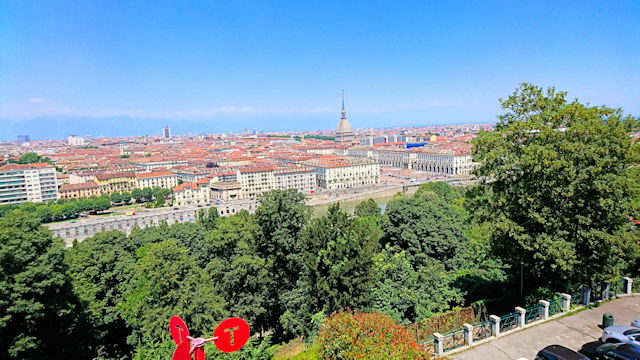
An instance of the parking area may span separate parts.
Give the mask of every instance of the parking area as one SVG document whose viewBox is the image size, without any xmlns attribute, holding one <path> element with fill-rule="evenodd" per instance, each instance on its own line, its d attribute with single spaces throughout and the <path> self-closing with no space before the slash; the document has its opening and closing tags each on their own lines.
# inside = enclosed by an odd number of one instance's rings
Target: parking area
<svg viewBox="0 0 640 360">
<path fill-rule="evenodd" d="M 488 342 L 448 357 L 457 360 L 512 360 L 522 358 L 533 360 L 540 349 L 553 344 L 559 344 L 577 351 L 584 344 L 597 340 L 602 334 L 602 330 L 598 327 L 602 322 L 603 313 L 613 313 L 615 320 L 615 324 L 629 325 L 632 320 L 640 317 L 640 295 L 635 295 L 614 300 L 603 304 L 596 308 L 586 310 L 519 331 L 499 337 Z"/>
</svg>

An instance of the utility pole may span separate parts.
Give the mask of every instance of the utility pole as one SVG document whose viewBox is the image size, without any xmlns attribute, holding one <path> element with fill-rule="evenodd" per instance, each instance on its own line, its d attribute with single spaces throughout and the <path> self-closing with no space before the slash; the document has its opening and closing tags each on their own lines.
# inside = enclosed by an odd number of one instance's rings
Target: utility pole
<svg viewBox="0 0 640 360">
<path fill-rule="evenodd" d="M 523 301 L 523 286 L 524 266 L 524 262 L 520 261 L 521 266 L 520 291 L 520 300 Z"/>
</svg>

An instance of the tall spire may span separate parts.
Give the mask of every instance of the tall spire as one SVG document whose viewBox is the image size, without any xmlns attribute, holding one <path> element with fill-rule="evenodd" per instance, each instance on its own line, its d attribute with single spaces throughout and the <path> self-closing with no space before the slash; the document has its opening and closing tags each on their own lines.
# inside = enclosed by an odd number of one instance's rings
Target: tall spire
<svg viewBox="0 0 640 360">
<path fill-rule="evenodd" d="M 341 119 L 346 119 L 346 114 L 344 102 L 344 91 L 342 88 L 342 112 L 341 112 L 342 114 Z"/>
</svg>

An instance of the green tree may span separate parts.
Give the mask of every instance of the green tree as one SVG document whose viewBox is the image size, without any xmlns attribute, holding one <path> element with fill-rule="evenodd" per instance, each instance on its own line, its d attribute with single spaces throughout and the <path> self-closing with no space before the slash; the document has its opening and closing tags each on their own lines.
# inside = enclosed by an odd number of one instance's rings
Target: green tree
<svg viewBox="0 0 640 360">
<path fill-rule="evenodd" d="M 371 309 L 388 315 L 398 322 L 404 325 L 424 319 L 437 313 L 449 310 L 451 306 L 462 305 L 462 294 L 454 285 L 454 276 L 447 272 L 439 261 L 430 258 L 416 270 L 412 266 L 409 262 L 404 251 L 394 252 L 388 245 L 382 252 L 375 257 L 375 285 L 372 290 Z"/>
<path fill-rule="evenodd" d="M 144 202 L 144 195 L 141 189 L 137 188 L 132 190 L 131 195 L 135 200 L 137 203 L 141 203 Z"/>
<path fill-rule="evenodd" d="M 395 199 L 388 203 L 383 220 L 382 228 L 384 232 L 384 236 L 382 240 L 382 245 L 390 244 L 394 252 L 406 251 L 407 258 L 415 269 L 426 263 L 428 258 L 437 259 L 443 263 L 448 270 L 461 266 L 461 254 L 467 243 L 465 235 L 466 226 L 463 219 L 455 207 L 441 199 L 432 192 L 435 197 L 429 201 L 425 201 L 424 197 L 426 193 L 417 195 L 407 198 L 403 197 Z"/>
<path fill-rule="evenodd" d="M 356 207 L 354 212 L 356 216 L 361 217 L 381 217 L 382 210 L 372 198 L 369 198 L 368 200 L 360 202 Z"/>
<path fill-rule="evenodd" d="M 163 207 L 165 204 L 165 200 L 163 196 L 158 196 L 156 201 L 155 203 L 155 207 Z"/>
<path fill-rule="evenodd" d="M 226 314 L 224 310 L 225 303 L 218 290 L 210 277 L 195 265 L 195 261 L 188 253 L 186 248 L 179 246 L 175 239 L 169 239 L 153 244 L 148 244 L 137 250 L 138 259 L 135 266 L 135 273 L 124 294 L 124 300 L 121 304 L 122 315 L 128 325 L 133 331 L 128 340 L 129 344 L 136 346 L 144 340 L 161 341 L 170 338 L 166 328 L 170 317 L 174 315 L 180 316 L 191 328 L 202 334 L 211 333 Z"/>
<path fill-rule="evenodd" d="M 259 235 L 260 228 L 252 217 L 245 211 L 232 216 L 220 218 L 217 227 L 209 232 L 207 239 L 208 253 L 211 259 L 207 265 L 206 270 L 221 290 L 228 305 L 227 309 L 231 315 L 245 318 L 253 329 L 258 330 L 264 329 L 266 324 L 268 286 L 267 285 L 272 274 L 269 274 L 265 266 L 265 260 L 256 253 L 255 240 Z"/>
<path fill-rule="evenodd" d="M 53 239 L 51 231 L 40 226 L 40 219 L 17 209 L 5 215 L 0 222 L 0 357 L 6 359 L 30 359 L 81 358 L 85 357 L 77 344 L 86 340 L 87 334 L 80 335 L 79 317 L 82 313 L 79 303 L 73 293 L 70 281 L 66 273 L 63 245 L 61 241 Z"/>
<path fill-rule="evenodd" d="M 52 221 L 53 219 L 53 214 L 49 205 L 42 205 L 44 206 L 39 206 L 36 211 L 37 216 L 39 217 L 42 223 L 47 223 Z"/>
<path fill-rule="evenodd" d="M 428 182 L 422 185 L 418 188 L 416 192 L 416 196 L 420 196 L 424 193 L 430 191 L 436 194 L 437 196 L 446 201 L 449 202 L 464 195 L 464 189 L 460 187 L 457 188 L 449 185 L 448 183 L 441 181 L 434 182 Z"/>
<path fill-rule="evenodd" d="M 285 310 L 285 302 L 283 297 L 295 289 L 303 269 L 301 234 L 310 216 L 310 209 L 305 204 L 305 199 L 303 195 L 294 190 L 273 190 L 264 194 L 260 200 L 260 206 L 256 209 L 255 218 L 260 228 L 260 235 L 256 239 L 256 247 L 258 255 L 266 260 L 265 266 L 270 276 L 268 291 L 268 297 L 266 327 L 274 329 L 276 341 L 279 341 L 283 333 L 280 322 L 280 316 Z"/>
<path fill-rule="evenodd" d="M 473 143 L 474 158 L 479 164 L 476 172 L 492 195 L 483 204 L 483 212 L 491 225 L 492 245 L 504 262 L 513 268 L 524 262 L 526 282 L 532 287 L 547 286 L 562 290 L 567 286 L 567 280 L 575 284 L 587 284 L 619 277 L 627 259 L 637 253 L 636 239 L 630 230 L 631 201 L 638 192 L 637 184 L 631 174 L 639 160 L 638 144 L 632 141 L 627 132 L 636 126 L 636 121 L 630 117 L 623 117 L 621 109 L 583 105 L 576 100 L 568 102 L 565 92 L 557 92 L 553 87 L 546 90 L 529 84 L 522 84 L 508 99 L 500 101 L 504 112 L 500 115 L 494 131 L 481 132 Z"/>
<path fill-rule="evenodd" d="M 217 220 L 218 222 L 219 216 L 218 211 L 216 207 L 211 207 L 208 209 L 200 209 L 198 212 L 197 221 L 204 229 L 208 230 L 212 230 L 216 228 Z"/>
<path fill-rule="evenodd" d="M 142 200 L 148 202 L 153 200 L 154 193 L 152 188 L 146 187 L 142 189 L 142 198 L 145 200 Z"/>
<path fill-rule="evenodd" d="M 120 192 L 114 191 L 116 192 L 112 192 L 109 197 L 111 202 L 114 204 L 118 204 L 122 203 L 123 200 L 122 195 Z"/>
<path fill-rule="evenodd" d="M 117 307 L 124 299 L 123 294 L 127 283 L 133 275 L 136 258 L 135 256 L 136 244 L 128 240 L 125 234 L 119 231 L 101 232 L 81 242 L 66 251 L 66 258 L 69 268 L 68 272 L 72 280 L 74 290 L 87 309 L 97 342 L 96 347 L 103 347 L 101 352 L 105 358 L 121 358 L 131 353 L 132 349 L 126 342 L 127 337 L 132 332 L 126 325 Z"/>
<path fill-rule="evenodd" d="M 125 191 L 121 193 L 122 197 L 122 201 L 125 205 L 130 203 L 132 198 L 131 193 L 126 191 Z"/>
<path fill-rule="evenodd" d="M 308 306 L 310 313 L 299 320 L 309 323 L 308 317 L 318 312 L 322 312 L 326 315 L 341 308 L 364 308 L 369 302 L 373 280 L 373 257 L 381 232 L 376 221 L 370 218 L 354 219 L 340 209 L 339 204 L 334 204 L 329 207 L 327 215 L 313 220 L 304 230 L 303 240 L 305 272 L 305 287 Z"/>
<path fill-rule="evenodd" d="M 50 158 L 46 157 L 43 158 L 43 157 L 34 152 L 28 152 L 19 157 L 19 158 L 17 162 L 20 164 L 42 163 L 47 163 L 51 164 L 53 163 Z"/>
<path fill-rule="evenodd" d="M 109 199 L 101 197 L 94 201 L 93 206 L 93 210 L 96 211 L 104 211 L 108 210 L 111 206 L 111 203 Z"/>
</svg>

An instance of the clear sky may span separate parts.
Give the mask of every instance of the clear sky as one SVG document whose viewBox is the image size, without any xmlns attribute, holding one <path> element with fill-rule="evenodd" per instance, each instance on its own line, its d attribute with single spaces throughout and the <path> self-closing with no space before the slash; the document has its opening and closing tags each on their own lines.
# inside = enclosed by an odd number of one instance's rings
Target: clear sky
<svg viewBox="0 0 640 360">
<path fill-rule="evenodd" d="M 345 90 L 348 116 L 353 127 L 373 127 L 494 121 L 499 111 L 498 98 L 508 96 L 522 81 L 561 89 L 587 103 L 623 108 L 628 113 L 640 116 L 640 1 L 328 1 L 44 1 L 0 1 L 0 127 L 0 139 L 15 139 L 16 134 L 33 132 L 36 138 L 63 136 L 67 133 L 115 135 L 157 133 L 166 122 L 178 133 L 238 131 L 244 128 L 274 130 L 330 129 L 338 124 L 341 88 Z M 112 127 L 97 126 L 112 122 Z"/>
</svg>

